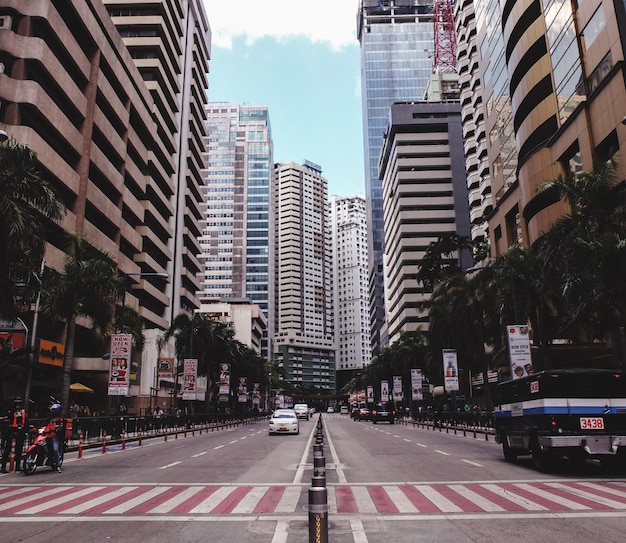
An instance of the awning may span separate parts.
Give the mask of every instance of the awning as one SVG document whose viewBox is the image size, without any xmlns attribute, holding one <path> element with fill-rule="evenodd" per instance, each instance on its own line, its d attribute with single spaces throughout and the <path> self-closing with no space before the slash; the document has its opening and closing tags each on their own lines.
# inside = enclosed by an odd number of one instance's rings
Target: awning
<svg viewBox="0 0 626 543">
<path fill-rule="evenodd" d="M 94 393 L 93 389 L 81 383 L 76 382 L 78 383 L 72 383 L 70 386 L 70 391 L 80 393 Z"/>
</svg>

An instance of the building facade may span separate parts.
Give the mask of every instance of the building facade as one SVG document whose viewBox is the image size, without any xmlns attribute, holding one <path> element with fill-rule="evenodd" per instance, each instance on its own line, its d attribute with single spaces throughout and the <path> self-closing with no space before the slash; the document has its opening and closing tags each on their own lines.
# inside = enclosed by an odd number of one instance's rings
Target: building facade
<svg viewBox="0 0 626 543">
<path fill-rule="evenodd" d="M 379 163 L 383 187 L 385 247 L 385 287 L 390 344 L 396 342 L 402 333 L 428 327 L 428 311 L 419 305 L 431 296 L 416 279 L 417 270 L 430 244 L 446 234 L 469 236 L 470 230 L 466 180 L 463 152 L 461 124 L 461 108 L 458 101 L 444 102 L 396 102 L 391 106 L 389 121 Z M 473 262 L 470 254 L 463 252 L 455 257 L 461 270 L 470 267 Z"/>
<path fill-rule="evenodd" d="M 273 287 L 273 210 L 271 201 L 273 176 L 273 149 L 268 108 L 263 106 L 211 102 L 207 107 L 207 144 L 208 160 L 204 183 L 202 209 L 203 221 L 200 239 L 202 272 L 199 276 L 202 287 L 201 300 L 227 300 L 231 298 L 247 298 L 259 306 L 270 323 L 270 300 L 274 300 Z M 266 359 L 271 359 L 271 342 L 267 339 L 273 336 L 273 325 L 267 331 L 262 353 Z"/>
<path fill-rule="evenodd" d="M 335 325 L 337 386 L 339 390 L 351 378 L 354 371 L 361 369 L 371 362 L 369 319 L 367 228 L 366 202 L 362 194 L 354 197 L 341 197 L 333 196 L 330 201 L 330 222 L 331 226 L 333 311 Z"/>
<path fill-rule="evenodd" d="M 331 394 L 335 391 L 335 345 L 330 284 L 331 276 L 327 181 L 321 174 L 321 167 L 306 160 L 303 165 L 293 162 L 275 164 L 274 172 L 275 242 L 275 280 L 276 304 L 275 315 L 274 356 L 286 380 L 303 390 L 312 387 Z"/>
<path fill-rule="evenodd" d="M 391 104 L 396 101 L 420 100 L 433 67 L 433 45 L 434 33 L 432 0 L 360 0 L 357 19 L 357 34 L 361 49 L 361 74 L 365 169 L 365 184 L 369 230 L 370 272 L 369 276 L 371 340 L 373 355 L 387 344 L 386 322 L 384 305 L 383 258 L 384 250 L 384 222 L 382 182 L 378 177 L 378 160 L 383 141 L 383 134 L 387 126 Z"/>
</svg>

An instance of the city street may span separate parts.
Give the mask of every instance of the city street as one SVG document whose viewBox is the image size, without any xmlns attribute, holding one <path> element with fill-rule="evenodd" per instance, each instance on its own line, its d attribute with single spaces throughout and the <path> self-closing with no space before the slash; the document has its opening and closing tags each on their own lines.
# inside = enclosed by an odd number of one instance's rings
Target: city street
<svg viewBox="0 0 626 543">
<path fill-rule="evenodd" d="M 313 448 L 318 415 L 307 421 L 300 421 L 300 435 L 269 436 L 265 421 L 209 432 L 163 437 L 108 448 L 85 450 L 80 460 L 75 452 L 67 455 L 62 474 L 40 469 L 28 478 L 19 473 L 0 476 L 0 521 L 3 541 L 36 543 L 69 538 L 73 541 L 175 542 L 220 541 L 243 543 L 308 543 L 308 491 L 313 473 Z M 352 421 L 348 415 L 324 414 L 324 448 L 328 496 L 329 541 L 345 543 L 473 542 L 506 541 L 510 543 L 549 542 L 587 543 L 591 541 L 622 542 L 626 511 L 626 481 L 621 474 L 608 473 L 592 462 L 580 468 L 565 464 L 552 475 L 537 473 L 525 457 L 516 464 L 505 464 L 499 445 L 484 434 L 399 424 L 391 425 Z"/>
</svg>

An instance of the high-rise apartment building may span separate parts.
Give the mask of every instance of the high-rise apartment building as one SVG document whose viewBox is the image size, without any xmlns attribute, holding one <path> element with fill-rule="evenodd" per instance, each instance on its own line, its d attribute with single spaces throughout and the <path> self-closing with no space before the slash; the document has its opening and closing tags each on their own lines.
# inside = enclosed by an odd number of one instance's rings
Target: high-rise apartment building
<svg viewBox="0 0 626 543">
<path fill-rule="evenodd" d="M 386 136 L 380 159 L 380 175 L 383 181 L 386 301 L 390 343 L 397 341 L 402 333 L 428 327 L 428 312 L 420 305 L 431 296 L 416 279 L 417 269 L 430 244 L 446 234 L 469 236 L 470 230 L 461 125 L 461 108 L 458 101 L 436 102 L 397 102 L 392 105 Z M 457 265 L 464 269 L 472 265 L 472 255 L 465 251 L 455 257 Z M 433 75 L 435 81 L 441 81 L 438 75 Z"/>
<path fill-rule="evenodd" d="M 275 266 L 276 296 L 274 348 L 275 356 L 286 380 L 302 388 L 313 387 L 326 392 L 335 392 L 335 347 L 330 284 L 331 276 L 327 181 L 321 174 L 321 167 L 306 160 L 303 165 L 293 162 L 276 164 L 274 170 L 275 244 Z"/>
<path fill-rule="evenodd" d="M 212 102 L 207 105 L 207 144 L 208 158 L 202 204 L 203 222 L 200 239 L 202 271 L 200 277 L 202 288 L 200 296 L 203 301 L 247 298 L 261 308 L 266 319 L 270 318 L 270 300 L 274 300 L 273 289 L 273 211 L 272 207 L 273 151 L 268 106 L 242 105 L 234 103 Z M 267 332 L 261 356 L 271 359 L 270 341 L 273 332 L 273 326 Z"/>
<path fill-rule="evenodd" d="M 353 372 L 369 364 L 371 360 L 369 317 L 367 230 L 366 200 L 361 194 L 354 197 L 331 197 L 330 209 L 332 260 L 332 277 L 333 311 L 335 324 L 337 385 L 338 391 L 353 376 Z"/>
<path fill-rule="evenodd" d="M 69 212 L 60 225 L 49 225 L 45 265 L 61 270 L 66 256 L 61 235 L 63 231 L 77 232 L 96 247 L 109 253 L 116 260 L 120 274 L 128 279 L 125 303 L 136 307 L 145 323 L 146 347 L 142 355 L 142 378 L 131 381 L 131 396 L 143 395 L 147 406 L 157 355 L 155 339 L 179 312 L 197 307 L 198 244 L 203 158 L 204 115 L 210 42 L 210 29 L 201 0 L 190 0 L 182 5 L 176 2 L 103 2 L 99 0 L 70 1 L 12 0 L 0 3 L 0 129 L 36 152 L 42 174 L 59 192 Z M 108 362 L 102 359 L 102 349 L 91 340 L 84 328 L 78 327 L 74 371 L 89 368 L 90 374 L 108 377 Z M 39 338 L 63 342 L 63 333 L 42 319 L 39 326 Z M 141 408 L 142 399 L 130 407 Z"/>
<path fill-rule="evenodd" d="M 378 161 L 383 141 L 383 134 L 387 126 L 391 104 L 396 101 L 420 100 L 433 67 L 433 0 L 360 0 L 357 21 L 357 34 L 361 48 L 361 69 L 364 137 L 365 179 L 369 234 L 370 273 L 369 277 L 371 342 L 374 355 L 387 344 L 383 275 L 384 231 L 383 196 L 382 183 L 378 176 Z"/>
</svg>

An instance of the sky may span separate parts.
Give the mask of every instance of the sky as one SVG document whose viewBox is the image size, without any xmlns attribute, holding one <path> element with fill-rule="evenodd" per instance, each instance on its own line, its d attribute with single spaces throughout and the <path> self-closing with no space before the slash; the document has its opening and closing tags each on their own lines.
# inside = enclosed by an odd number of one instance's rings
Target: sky
<svg viewBox="0 0 626 543">
<path fill-rule="evenodd" d="M 329 196 L 355 196 L 358 192 L 365 194 L 360 79 L 360 51 L 356 33 L 356 19 L 358 0 L 239 0 L 235 3 L 227 0 L 203 0 L 212 32 L 208 98 L 210 102 L 225 101 L 253 105 L 268 105 L 274 146 L 274 161 L 303 163 L 306 159 L 322 167 L 322 175 L 328 180 Z"/>
</svg>

